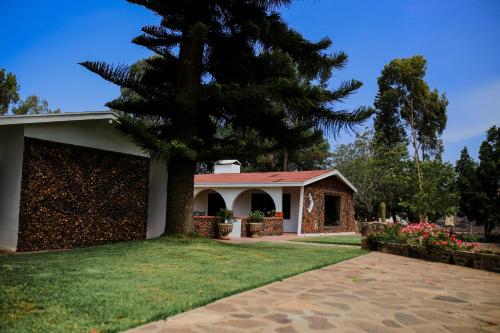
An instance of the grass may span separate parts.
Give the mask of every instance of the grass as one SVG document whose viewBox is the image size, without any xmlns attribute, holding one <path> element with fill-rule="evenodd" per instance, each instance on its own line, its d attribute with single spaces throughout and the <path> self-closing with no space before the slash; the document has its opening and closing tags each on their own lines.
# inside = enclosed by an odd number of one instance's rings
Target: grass
<svg viewBox="0 0 500 333">
<path fill-rule="evenodd" d="M 323 236 L 305 237 L 301 237 L 293 241 L 301 242 L 314 243 L 331 244 L 348 245 L 352 245 L 361 246 L 361 235 L 339 235 L 337 236 Z"/>
<path fill-rule="evenodd" d="M 167 317 L 208 303 L 226 296 L 263 285 L 293 275 L 355 257 L 365 253 L 361 249 L 323 247 L 294 244 L 253 243 L 249 244 L 225 244 L 205 239 L 158 238 L 150 240 L 111 244 L 95 247 L 67 251 L 27 254 L 16 254 L 0 256 L 0 332 L 115 332 Z"/>
</svg>

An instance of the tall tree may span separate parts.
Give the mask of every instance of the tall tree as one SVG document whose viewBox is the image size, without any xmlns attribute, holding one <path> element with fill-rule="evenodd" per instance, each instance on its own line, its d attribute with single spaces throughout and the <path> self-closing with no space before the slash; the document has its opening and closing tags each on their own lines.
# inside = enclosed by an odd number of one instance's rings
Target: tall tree
<svg viewBox="0 0 500 333">
<path fill-rule="evenodd" d="M 0 116 L 5 115 L 9 110 L 10 105 L 19 101 L 19 93 L 18 95 L 19 86 L 15 75 L 11 73 L 6 73 L 6 69 L 0 68 Z"/>
<path fill-rule="evenodd" d="M 293 129 L 287 121 L 286 113 L 309 122 L 316 128 L 334 131 L 357 124 L 365 120 L 371 113 L 364 109 L 349 111 L 336 109 L 335 105 L 360 87 L 361 83 L 354 80 L 342 83 L 338 88 L 331 90 L 326 86 L 333 70 L 344 66 L 348 57 L 343 53 L 332 54 L 328 50 L 332 42 L 326 38 L 318 42 L 310 42 L 286 24 L 277 11 L 282 6 L 290 4 L 287 0 L 257 0 L 229 1 L 225 0 L 195 1 L 128 0 L 155 12 L 162 18 L 160 25 L 143 27 L 143 34 L 134 39 L 134 43 L 146 47 L 159 56 L 146 60 L 146 71 L 139 77 L 132 74 L 128 66 L 112 66 L 99 62 L 83 62 L 83 66 L 104 78 L 131 91 L 135 98 L 124 100 L 119 98 L 107 104 L 111 108 L 122 111 L 130 116 L 121 117 L 121 128 L 132 136 L 154 158 L 168 159 L 167 234 L 186 234 L 192 230 L 193 182 L 197 163 L 217 160 L 233 142 L 230 136 L 217 136 L 217 128 L 228 127 L 243 131 L 256 130 L 261 137 L 272 139 Z M 140 116 L 155 115 L 161 120 L 152 124 L 142 122 Z"/>
<path fill-rule="evenodd" d="M 481 192 L 476 202 L 476 214 L 478 222 L 483 223 L 484 227 L 485 239 L 489 238 L 491 232 L 496 226 L 500 224 L 500 127 L 494 126 L 487 131 L 486 140 L 482 142 L 479 152 L 479 165 L 477 171 L 477 175 L 479 182 Z"/>
<path fill-rule="evenodd" d="M 411 146 L 417 174 L 417 182 L 419 191 L 423 191 L 424 185 L 424 178 L 421 166 L 422 159 L 429 159 L 433 157 L 439 157 L 442 150 L 442 144 L 439 138 L 446 125 L 446 109 L 448 102 L 444 94 L 440 94 L 436 89 L 431 90 L 424 79 L 426 71 L 426 60 L 421 56 L 415 56 L 410 58 L 396 59 L 385 66 L 378 81 L 379 90 L 374 104 L 376 108 L 375 129 L 384 144 L 391 144 L 408 140 Z M 419 216 L 424 219 L 427 212 L 422 211 Z"/>
<path fill-rule="evenodd" d="M 476 207 L 475 207 L 478 195 L 478 190 L 479 184 L 477 176 L 477 164 L 470 156 L 466 146 L 461 150 L 460 159 L 456 161 L 455 169 L 457 176 L 457 188 L 459 195 L 459 207 L 458 214 L 462 216 L 466 216 L 469 220 L 473 220 L 476 216 Z"/>
</svg>

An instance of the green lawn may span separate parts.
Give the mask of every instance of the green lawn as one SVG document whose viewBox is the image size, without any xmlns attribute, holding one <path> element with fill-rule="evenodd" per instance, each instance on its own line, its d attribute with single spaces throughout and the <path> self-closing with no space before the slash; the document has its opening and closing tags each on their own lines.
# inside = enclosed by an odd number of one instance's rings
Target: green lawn
<svg viewBox="0 0 500 333">
<path fill-rule="evenodd" d="M 0 256 L 0 332 L 88 332 L 94 330 L 100 332 L 115 332 L 156 320 L 205 304 L 226 296 L 309 270 L 351 258 L 366 253 L 359 249 L 306 246 L 292 243 L 288 244 L 257 243 L 236 245 L 220 243 L 205 239 L 189 239 L 160 238 L 152 240 L 112 244 L 96 247 L 57 252 L 30 254 L 17 254 Z"/>
<path fill-rule="evenodd" d="M 293 241 L 301 242 L 314 243 L 330 244 L 351 245 L 361 245 L 361 235 L 339 235 L 337 236 L 323 236 L 305 237 L 301 237 Z"/>
</svg>

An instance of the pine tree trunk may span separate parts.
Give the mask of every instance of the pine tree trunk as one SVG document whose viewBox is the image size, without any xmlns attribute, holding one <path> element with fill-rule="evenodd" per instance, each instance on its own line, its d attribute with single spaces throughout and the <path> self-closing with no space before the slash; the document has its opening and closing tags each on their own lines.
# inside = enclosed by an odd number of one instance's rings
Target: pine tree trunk
<svg viewBox="0 0 500 333">
<path fill-rule="evenodd" d="M 283 170 L 284 172 L 288 171 L 288 150 L 286 149 L 284 150 L 283 165 Z"/>
<path fill-rule="evenodd" d="M 187 235 L 193 232 L 192 217 L 193 211 L 194 197 L 193 193 L 194 187 L 194 176 L 196 168 L 196 162 L 186 159 L 175 158 L 170 161 L 168 168 L 169 172 L 167 194 L 167 207 L 165 235 Z"/>
<path fill-rule="evenodd" d="M 196 16 L 188 20 L 193 23 L 184 30 L 179 50 L 179 61 L 177 109 L 172 116 L 172 125 L 171 138 L 190 147 L 198 135 L 198 125 L 200 90 L 203 54 L 203 25 L 197 21 Z M 189 159 L 180 153 L 171 157 L 168 166 L 167 211 L 165 231 L 166 235 L 178 234 L 183 235 L 189 235 L 193 230 L 192 218 L 194 198 L 194 176 L 196 169 L 196 160 Z M 193 15 L 199 12 L 204 12 L 193 9 Z M 199 1 L 198 5 L 202 6 L 206 4 Z"/>
</svg>

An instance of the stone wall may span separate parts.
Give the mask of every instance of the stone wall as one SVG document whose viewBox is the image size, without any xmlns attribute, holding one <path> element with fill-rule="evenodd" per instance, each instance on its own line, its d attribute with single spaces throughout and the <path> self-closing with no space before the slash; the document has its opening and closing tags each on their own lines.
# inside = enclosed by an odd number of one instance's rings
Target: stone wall
<svg viewBox="0 0 500 333">
<path fill-rule="evenodd" d="M 79 247 L 118 241 L 142 239 L 146 238 L 146 230 L 149 172 L 149 160 L 142 157 L 25 137 L 19 225 L 18 251 L 27 251 Z"/>
<path fill-rule="evenodd" d="M 304 190 L 302 224 L 302 233 L 317 233 L 340 232 L 350 232 L 355 231 L 354 206 L 353 199 L 353 191 L 340 180 L 337 177 L 333 176 L 305 186 Z M 340 197 L 340 224 L 336 226 L 324 226 L 324 195 L 334 195 Z M 314 204 L 312 211 L 308 213 L 309 199 L 309 193 L 312 196 Z"/>
<path fill-rule="evenodd" d="M 218 238 L 217 229 L 217 224 L 221 222 L 221 218 L 214 216 L 193 216 L 193 222 L 194 230 L 199 236 L 209 238 Z"/>
<path fill-rule="evenodd" d="M 262 227 L 261 231 L 260 236 L 275 236 L 283 234 L 283 217 L 266 217 L 262 223 Z M 248 226 L 250 222 L 248 217 L 242 218 L 241 237 L 249 237 Z"/>
</svg>

